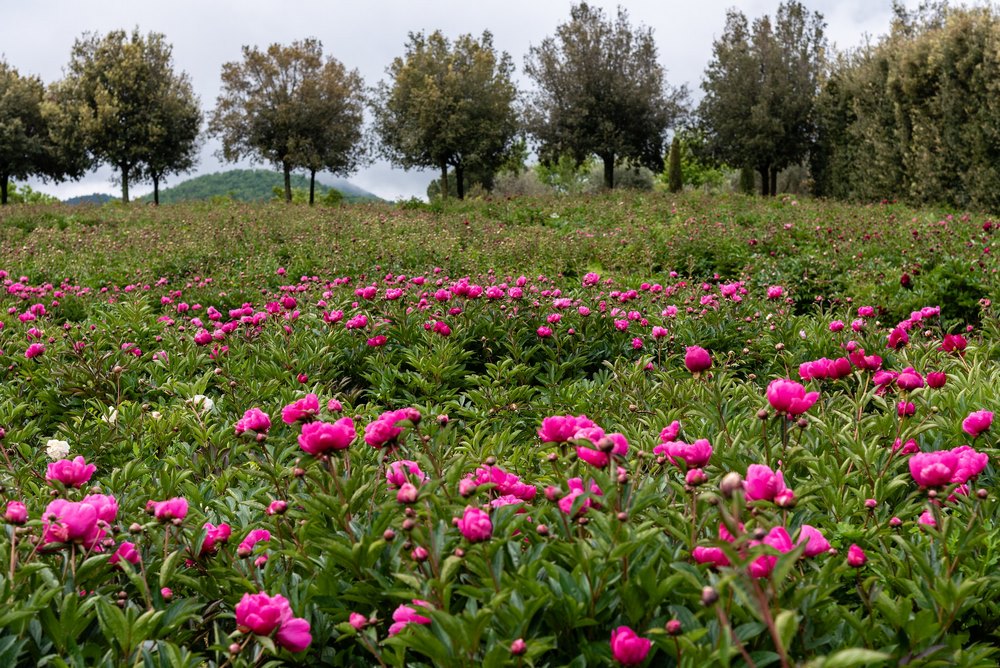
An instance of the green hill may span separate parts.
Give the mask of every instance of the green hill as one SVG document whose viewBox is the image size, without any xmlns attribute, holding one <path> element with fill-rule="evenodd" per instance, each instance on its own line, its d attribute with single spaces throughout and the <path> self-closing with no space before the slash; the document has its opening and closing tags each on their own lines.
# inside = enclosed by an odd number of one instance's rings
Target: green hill
<svg viewBox="0 0 1000 668">
<path fill-rule="evenodd" d="M 198 176 L 160 191 L 160 203 L 173 203 L 196 200 L 206 200 L 218 197 L 229 197 L 238 201 L 266 201 L 272 199 L 275 187 L 283 188 L 283 177 L 281 173 L 258 169 L 256 170 L 232 170 Z M 341 192 L 345 201 L 370 201 L 380 199 L 371 193 L 340 179 L 336 180 L 331 184 L 321 183 L 317 178 L 316 187 L 316 198 L 320 199 L 331 187 Z M 292 188 L 308 192 L 309 180 L 305 175 L 293 174 L 291 180 Z M 141 201 L 152 201 L 152 194 L 140 198 Z"/>
</svg>

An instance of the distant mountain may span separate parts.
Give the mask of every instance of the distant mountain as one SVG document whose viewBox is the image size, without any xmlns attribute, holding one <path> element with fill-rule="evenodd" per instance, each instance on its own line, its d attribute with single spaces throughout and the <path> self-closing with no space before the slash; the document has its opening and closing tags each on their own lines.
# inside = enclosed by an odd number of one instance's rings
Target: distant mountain
<svg viewBox="0 0 1000 668">
<path fill-rule="evenodd" d="M 267 201 L 273 198 L 275 187 L 283 188 L 283 175 L 279 172 L 259 170 L 232 170 L 198 176 L 160 191 L 160 203 L 172 203 L 195 200 L 206 200 L 218 197 L 228 197 L 238 201 L 254 202 Z M 322 182 L 317 177 L 316 188 L 316 199 L 321 198 L 329 189 L 334 188 L 343 194 L 345 201 L 379 201 L 377 196 L 354 185 L 345 180 L 335 179 L 328 183 Z M 300 174 L 293 174 L 291 180 L 292 188 L 308 192 L 309 178 Z M 152 194 L 138 198 L 142 201 L 152 201 Z"/>
<path fill-rule="evenodd" d="M 92 193 L 94 194 L 73 197 L 63 201 L 63 203 L 71 205 L 82 205 L 87 204 L 102 205 L 110 201 L 116 200 L 118 197 L 112 195 L 100 193 Z"/>
</svg>

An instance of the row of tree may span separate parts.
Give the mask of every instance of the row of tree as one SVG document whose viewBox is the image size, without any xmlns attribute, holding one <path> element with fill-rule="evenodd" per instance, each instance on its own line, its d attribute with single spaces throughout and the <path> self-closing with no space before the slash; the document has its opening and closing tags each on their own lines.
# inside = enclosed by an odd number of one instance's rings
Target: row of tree
<svg viewBox="0 0 1000 668">
<path fill-rule="evenodd" d="M 471 181 L 487 189 L 503 166 L 523 164 L 529 139 L 542 163 L 602 161 L 605 188 L 615 187 L 615 165 L 643 166 L 661 171 L 668 132 L 675 131 L 672 189 L 680 188 L 681 154 L 707 163 L 742 168 L 750 185 L 756 171 L 762 195 L 776 193 L 778 172 L 790 166 L 809 166 L 817 193 L 867 199 L 905 195 L 919 200 L 988 206 L 1000 205 L 1000 110 L 995 93 L 1000 84 L 1000 29 L 991 9 L 951 10 L 941 3 L 911 15 L 897 5 L 891 32 L 878 43 L 830 57 L 822 17 L 795 0 L 785 0 L 773 15 L 750 19 L 731 9 L 702 83 L 704 95 L 696 110 L 687 109 L 687 90 L 668 85 L 650 27 L 632 27 L 623 8 L 612 18 L 583 2 L 572 7 L 569 20 L 526 55 L 524 71 L 535 87 L 521 97 L 513 81 L 514 67 L 510 54 L 496 51 L 489 33 L 450 40 L 439 32 L 410 34 L 404 54 L 390 63 L 387 80 L 368 91 L 358 72 L 325 55 L 314 38 L 262 50 L 244 46 L 241 60 L 223 65 L 221 91 L 208 120 L 208 132 L 222 140 L 221 157 L 271 163 L 285 173 L 285 199 L 291 201 L 291 171 L 309 171 L 311 204 L 317 171 L 348 175 L 376 153 L 403 167 L 439 169 L 438 192 L 463 197 Z M 130 181 L 152 181 L 156 201 L 163 176 L 190 170 L 198 153 L 202 113 L 187 76 L 173 71 L 170 46 L 156 32 L 143 36 L 137 31 L 85 36 L 75 43 L 66 78 L 48 87 L 0 62 L 0 193 L 6 202 L 8 181 L 34 175 L 58 179 L 77 177 L 97 163 L 114 166 L 127 202 Z M 374 116 L 373 133 L 363 129 L 366 105 Z"/>
</svg>

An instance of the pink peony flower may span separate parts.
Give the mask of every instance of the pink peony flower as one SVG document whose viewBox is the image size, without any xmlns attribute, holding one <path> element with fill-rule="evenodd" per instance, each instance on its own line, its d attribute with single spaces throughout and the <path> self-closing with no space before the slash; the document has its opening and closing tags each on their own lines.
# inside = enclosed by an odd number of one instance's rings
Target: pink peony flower
<svg viewBox="0 0 1000 668">
<path fill-rule="evenodd" d="M 946 383 L 947 379 L 947 374 L 944 372 L 929 372 L 926 376 L 927 385 L 931 388 L 936 389 L 943 387 Z"/>
<path fill-rule="evenodd" d="M 263 592 L 255 594 L 245 593 L 235 608 L 236 623 L 239 629 L 245 633 L 251 632 L 258 635 L 269 636 L 277 630 L 276 640 L 279 645 L 293 652 L 299 652 L 308 647 L 312 640 L 308 621 L 295 617 L 287 600 L 282 595 L 269 596 Z"/>
<path fill-rule="evenodd" d="M 994 415 L 992 411 L 980 410 L 971 413 L 963 420 L 962 425 L 963 431 L 972 437 L 975 438 L 990 428 Z"/>
<path fill-rule="evenodd" d="M 302 425 L 301 433 L 298 437 L 298 442 L 301 449 L 313 456 L 319 456 L 333 450 L 343 450 L 348 448 L 356 437 L 353 419 L 349 417 L 344 417 L 333 423 L 318 421 L 310 422 Z"/>
<path fill-rule="evenodd" d="M 752 464 L 748 468 L 744 483 L 746 499 L 751 501 L 758 500 L 774 501 L 776 496 L 788 489 L 785 485 L 781 470 L 774 472 L 767 465 Z"/>
<path fill-rule="evenodd" d="M 186 499 L 182 497 L 176 497 L 163 501 L 149 501 L 146 508 L 152 509 L 154 515 L 156 519 L 164 522 L 176 519 L 185 519 L 188 509 L 188 503 Z"/>
<path fill-rule="evenodd" d="M 828 552 L 831 546 L 819 530 L 807 524 L 803 524 L 800 529 L 799 536 L 796 542 L 796 547 L 806 542 L 806 547 L 804 553 L 805 557 L 813 557 Z"/>
<path fill-rule="evenodd" d="M 789 379 L 775 379 L 768 386 L 766 393 L 767 398 L 771 406 L 780 414 L 791 416 L 800 415 L 810 408 L 820 396 L 818 392 L 807 392 L 802 385 Z"/>
<path fill-rule="evenodd" d="M 366 426 L 364 440 L 373 447 L 382 447 L 394 445 L 397 438 L 402 432 L 402 427 L 395 426 L 398 422 L 408 420 L 416 425 L 420 420 L 422 415 L 414 408 L 405 408 L 393 411 L 387 411 L 381 414 L 377 419 Z"/>
<path fill-rule="evenodd" d="M 467 506 L 463 514 L 463 517 L 457 521 L 457 527 L 462 534 L 468 541 L 473 543 L 485 541 L 492 537 L 493 526 L 488 513 L 476 507 Z"/>
<path fill-rule="evenodd" d="M 41 356 L 46 350 L 42 344 L 38 343 L 31 343 L 27 348 L 25 352 L 25 357 L 28 359 L 32 359 Z"/>
<path fill-rule="evenodd" d="M 628 444 L 624 436 L 617 433 L 607 434 L 599 427 L 580 430 L 575 436 L 574 441 L 585 440 L 600 448 L 610 447 L 609 452 L 602 449 L 594 449 L 581 445 L 577 446 L 576 451 L 580 459 L 597 468 L 605 468 L 610 462 L 610 455 L 617 455 L 623 457 L 627 454 Z"/>
<path fill-rule="evenodd" d="M 922 487 L 934 487 L 952 484 L 963 485 L 982 471 L 989 462 L 988 454 L 977 452 L 966 444 L 953 449 L 913 454 L 909 460 L 909 469 L 914 480 Z"/>
<path fill-rule="evenodd" d="M 426 625 L 431 623 L 430 618 L 422 615 L 413 607 L 401 603 L 392 614 L 393 623 L 388 630 L 388 635 L 393 636 L 397 634 L 410 624 L 422 624 Z M 431 608 L 430 604 L 425 601 L 417 599 L 413 599 L 413 604 L 422 607 Z"/>
<path fill-rule="evenodd" d="M 97 513 L 98 520 L 110 524 L 117 519 L 118 507 L 115 497 L 111 495 L 95 494 L 84 496 L 83 502 L 87 503 L 94 507 Z"/>
<path fill-rule="evenodd" d="M 794 547 L 790 537 L 784 527 L 779 526 L 771 529 L 762 541 L 750 541 L 750 547 L 761 544 L 767 545 L 782 553 L 790 552 Z M 771 554 L 766 554 L 756 558 L 749 564 L 748 571 L 751 577 L 761 578 L 770 576 L 777 562 L 777 557 Z"/>
<path fill-rule="evenodd" d="M 684 364 L 688 371 L 693 374 L 697 374 L 710 368 L 712 364 L 712 361 L 709 352 L 699 346 L 691 346 L 686 348 L 686 352 L 684 360 Z"/>
<path fill-rule="evenodd" d="M 220 544 L 227 542 L 231 535 L 231 528 L 228 524 L 224 523 L 217 526 L 207 521 L 202 527 L 205 531 L 205 535 L 200 549 L 199 556 L 204 556 L 213 554 L 218 551 Z"/>
<path fill-rule="evenodd" d="M 581 478 L 573 478 L 566 481 L 570 491 L 564 495 L 558 500 L 558 504 L 561 511 L 567 515 L 571 513 L 576 498 L 586 493 L 583 482 Z M 591 499 L 585 499 L 579 509 L 578 515 L 584 514 L 593 503 Z M 602 495 L 601 489 L 591 480 L 589 487 L 589 492 L 595 495 Z"/>
<path fill-rule="evenodd" d="M 125 541 L 120 544 L 109 560 L 109 565 L 115 565 L 123 560 L 136 565 L 140 560 L 140 556 L 136 549 L 136 546 L 132 542 Z"/>
<path fill-rule="evenodd" d="M 680 432 L 681 426 L 679 421 L 675 420 L 660 432 L 660 441 L 664 443 L 676 440 L 676 439 Z"/>
<path fill-rule="evenodd" d="M 247 557 L 252 553 L 257 543 L 270 541 L 271 535 L 269 531 L 265 529 L 255 529 L 250 531 L 237 548 L 237 555 L 241 557 Z"/>
<path fill-rule="evenodd" d="M 72 543 L 79 544 L 89 549 L 94 548 L 106 533 L 99 527 L 97 510 L 91 505 L 85 502 L 72 502 L 57 498 L 48 505 L 42 515 L 43 525 L 42 544 L 46 545 L 54 543 Z"/>
<path fill-rule="evenodd" d="M 899 373 L 895 380 L 897 386 L 901 389 L 909 391 L 920 388 L 924 386 L 924 378 L 910 366 Z"/>
<path fill-rule="evenodd" d="M 696 546 L 692 552 L 692 556 L 697 563 L 702 564 L 709 564 L 716 567 L 730 566 L 730 561 L 723 550 L 718 547 L 710 547 Z"/>
<path fill-rule="evenodd" d="M 494 493 L 504 496 L 513 496 L 524 501 L 529 501 L 535 498 L 537 491 L 537 487 L 522 482 L 519 477 L 494 466 L 477 469 L 474 476 L 466 477 L 476 486 L 490 484 L 495 485 Z"/>
<path fill-rule="evenodd" d="M 419 483 L 425 482 L 428 478 L 422 471 L 417 463 L 409 460 L 398 460 L 389 464 L 386 471 L 386 479 L 389 489 L 396 489 L 408 482 L 415 481 Z"/>
<path fill-rule="evenodd" d="M 551 442 L 562 443 L 574 438 L 579 430 L 596 427 L 595 423 L 583 415 L 577 416 L 565 415 L 545 417 L 542 421 L 542 425 L 538 432 L 540 439 L 544 442 Z"/>
<path fill-rule="evenodd" d="M 612 632 L 610 643 L 613 659 L 620 664 L 626 666 L 632 666 L 640 664 L 646 659 L 651 647 L 651 640 L 638 636 L 629 626 L 620 626 Z"/>
<path fill-rule="evenodd" d="M 4 515 L 4 519 L 11 524 L 22 525 L 27 521 L 28 517 L 26 506 L 21 501 L 9 501 Z"/>
<path fill-rule="evenodd" d="M 857 544 L 853 544 L 848 548 L 847 561 L 848 565 L 854 568 L 861 568 L 867 561 L 867 557 L 863 550 Z"/>
<path fill-rule="evenodd" d="M 235 434 L 241 434 L 246 432 L 261 433 L 266 434 L 269 430 L 271 426 L 271 422 L 269 416 L 260 409 L 255 407 L 250 409 L 245 412 L 243 417 L 235 423 Z"/>
<path fill-rule="evenodd" d="M 80 488 L 89 481 L 96 470 L 96 465 L 88 464 L 82 456 L 77 456 L 73 460 L 63 459 L 48 464 L 46 477 L 47 481 L 57 481 L 67 487 Z"/>
<path fill-rule="evenodd" d="M 663 454 L 673 465 L 679 465 L 677 460 L 682 460 L 687 468 L 699 468 L 707 465 L 714 449 L 707 439 L 698 439 L 692 445 L 681 441 L 674 441 L 662 443 L 654 447 L 653 452 L 657 454 Z"/>
<path fill-rule="evenodd" d="M 284 407 L 282 411 L 282 421 L 289 425 L 299 422 L 307 422 L 313 419 L 320 411 L 319 401 L 316 394 L 310 393 L 305 397 L 294 402 Z"/>
</svg>

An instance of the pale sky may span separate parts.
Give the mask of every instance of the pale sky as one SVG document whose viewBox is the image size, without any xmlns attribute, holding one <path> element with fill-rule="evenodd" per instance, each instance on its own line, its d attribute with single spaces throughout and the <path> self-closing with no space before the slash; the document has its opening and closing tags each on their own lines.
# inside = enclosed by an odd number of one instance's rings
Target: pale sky
<svg viewBox="0 0 1000 668">
<path fill-rule="evenodd" d="M 525 54 L 568 19 L 571 0 L 511 0 L 478 2 L 474 0 L 280 0 L 220 0 L 149 2 L 145 0 L 0 0 L 0 56 L 24 74 L 39 75 L 46 83 L 61 79 L 74 40 L 87 30 L 102 34 L 118 29 L 162 32 L 173 46 L 174 68 L 188 72 L 207 117 L 218 95 L 221 64 L 240 59 L 242 45 L 267 46 L 312 37 L 322 40 L 325 53 L 360 71 L 369 87 L 386 78 L 385 70 L 394 57 L 402 54 L 409 32 L 442 30 L 449 38 L 491 30 L 496 48 L 512 55 L 522 90 L 529 86 L 522 73 Z M 726 8 L 736 7 L 751 19 L 776 11 L 778 0 L 645 0 L 620 3 L 598 0 L 590 2 L 613 17 L 619 3 L 628 10 L 632 24 L 652 27 L 669 83 L 675 86 L 686 84 L 696 100 L 703 71 L 711 57 L 712 43 L 724 27 Z M 804 0 L 806 6 L 825 15 L 828 39 L 841 50 L 860 45 L 865 34 L 876 37 L 888 31 L 891 14 L 891 0 Z M 406 171 L 378 161 L 348 178 L 351 182 L 388 200 L 423 196 L 436 171 Z M 108 168 L 102 168 L 79 181 L 59 184 L 32 182 L 33 187 L 63 198 L 97 192 L 119 193 Z M 165 187 L 197 174 L 250 166 L 225 164 L 213 155 L 219 144 L 208 140 L 193 174 L 170 177 Z M 137 196 L 152 190 L 147 184 L 134 184 L 131 191 Z M 919 0 L 906 0 L 907 7 L 915 7 Z"/>
</svg>

